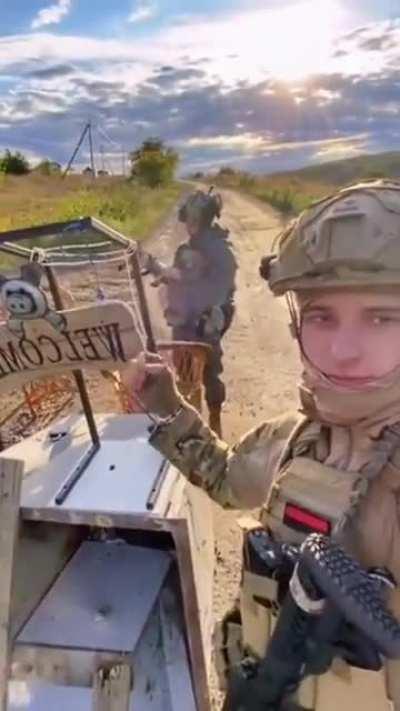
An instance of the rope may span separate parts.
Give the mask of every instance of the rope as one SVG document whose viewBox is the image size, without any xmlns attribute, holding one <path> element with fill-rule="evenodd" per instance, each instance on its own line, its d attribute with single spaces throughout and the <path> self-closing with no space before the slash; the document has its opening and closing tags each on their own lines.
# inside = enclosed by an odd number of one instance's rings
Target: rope
<svg viewBox="0 0 400 711">
<path fill-rule="evenodd" d="M 62 253 L 57 253 L 49 254 L 45 249 L 39 250 L 44 255 L 41 260 L 52 266 L 60 268 L 69 268 L 72 266 L 86 266 L 91 265 L 97 261 L 100 264 L 104 264 L 117 262 L 127 258 L 134 252 L 134 246 L 126 248 L 128 249 L 114 251 L 111 256 L 107 253 L 99 253 L 94 255 L 88 254 L 85 260 L 79 256 L 75 259 L 71 259 L 71 254 L 67 255 L 67 260 L 57 261 L 57 256 L 63 256 Z"/>
</svg>

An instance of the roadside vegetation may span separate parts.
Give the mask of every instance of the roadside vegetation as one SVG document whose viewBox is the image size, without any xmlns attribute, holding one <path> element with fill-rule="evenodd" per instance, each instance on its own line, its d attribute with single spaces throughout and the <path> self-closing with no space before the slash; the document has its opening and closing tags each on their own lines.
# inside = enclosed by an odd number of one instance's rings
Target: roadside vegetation
<svg viewBox="0 0 400 711">
<path fill-rule="evenodd" d="M 220 186 L 237 190 L 255 197 L 269 204 L 286 216 L 296 215 L 316 200 L 320 199 L 341 186 L 360 180 L 371 179 L 385 177 L 399 180 L 400 174 L 400 152 L 386 152 L 381 154 L 360 156 L 311 166 L 300 170 L 266 175 L 257 175 L 238 170 L 228 166 L 222 168 L 215 174 L 196 173 L 193 178 Z"/>
<path fill-rule="evenodd" d="M 234 189 L 252 196 L 268 204 L 286 216 L 296 215 L 316 200 L 332 191 L 332 185 L 315 182 L 303 181 L 290 175 L 286 176 L 259 176 L 223 167 L 217 174 L 205 176 L 201 179 L 220 187 Z"/>
<path fill-rule="evenodd" d="M 183 185 L 173 182 L 155 189 L 120 178 L 107 177 L 96 180 L 80 176 L 70 176 L 65 179 L 31 174 L 19 177 L 9 176 L 3 177 L 0 186 L 0 232 L 52 222 L 64 221 L 86 216 L 94 216 L 128 236 L 137 239 L 142 239 L 149 235 L 177 200 L 183 189 Z"/>
<path fill-rule="evenodd" d="M 46 159 L 32 169 L 23 155 L 6 151 L 0 159 L 0 232 L 54 222 L 70 220 L 85 216 L 94 216 L 128 236 L 139 240 L 148 236 L 162 220 L 177 200 L 184 189 L 184 185 L 173 180 L 179 157 L 158 139 L 148 139 L 138 150 L 131 154 L 131 175 L 127 178 L 119 176 L 102 175 L 94 179 L 91 170 L 85 169 L 83 175 L 71 174 L 63 179 L 60 165 Z"/>
<path fill-rule="evenodd" d="M 333 187 L 332 185 L 317 182 L 304 181 L 292 176 L 291 174 L 278 176 L 259 176 L 240 171 L 228 167 L 220 169 L 217 174 L 202 176 L 198 173 L 195 178 L 215 185 L 219 187 L 233 189 L 249 195 L 267 203 L 287 217 L 298 214 L 316 200 L 331 192 Z"/>
</svg>

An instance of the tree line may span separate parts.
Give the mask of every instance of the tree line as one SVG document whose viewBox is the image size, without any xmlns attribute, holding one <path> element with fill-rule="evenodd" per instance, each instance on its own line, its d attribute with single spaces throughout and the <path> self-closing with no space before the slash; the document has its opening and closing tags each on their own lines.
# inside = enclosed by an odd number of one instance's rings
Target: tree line
<svg viewBox="0 0 400 711">
<path fill-rule="evenodd" d="M 179 162 L 179 154 L 173 149 L 165 145 L 164 141 L 159 138 L 148 138 L 136 149 L 129 153 L 130 169 L 130 179 L 141 183 L 152 188 L 169 183 L 174 179 Z M 62 167 L 58 162 L 47 159 L 32 167 L 28 159 L 19 151 L 12 152 L 7 148 L 0 157 L 0 174 L 23 175 L 32 172 L 48 176 L 62 175 Z M 87 167 L 81 172 L 85 174 L 92 173 L 91 167 Z M 98 171 L 98 175 L 104 175 L 106 171 Z"/>
</svg>

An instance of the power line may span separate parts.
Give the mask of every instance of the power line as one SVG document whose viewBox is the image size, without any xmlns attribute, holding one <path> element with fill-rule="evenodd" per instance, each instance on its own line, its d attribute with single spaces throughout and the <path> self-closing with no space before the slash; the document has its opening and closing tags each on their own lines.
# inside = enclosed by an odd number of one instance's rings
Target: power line
<svg viewBox="0 0 400 711">
<path fill-rule="evenodd" d="M 103 128 L 97 123 L 96 128 L 100 135 L 112 145 L 119 149 L 120 153 L 122 171 L 122 175 L 126 175 L 126 152 L 122 144 L 116 141 L 109 136 Z"/>
<path fill-rule="evenodd" d="M 63 179 L 67 175 L 81 147 L 86 136 L 88 136 L 90 157 L 92 176 L 94 180 L 96 176 L 93 150 L 92 131 L 92 126 L 90 121 L 85 124 L 85 125 L 77 144 L 74 150 L 62 175 Z"/>
<path fill-rule="evenodd" d="M 106 132 L 101 128 L 99 124 L 97 124 L 96 127 L 100 134 L 110 143 L 120 148 L 122 147 L 121 144 L 110 138 Z"/>
</svg>

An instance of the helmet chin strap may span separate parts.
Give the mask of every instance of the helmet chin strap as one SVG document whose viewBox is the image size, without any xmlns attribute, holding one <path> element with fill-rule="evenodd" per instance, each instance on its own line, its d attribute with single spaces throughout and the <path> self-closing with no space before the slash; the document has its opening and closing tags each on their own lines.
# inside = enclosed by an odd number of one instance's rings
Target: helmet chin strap
<svg viewBox="0 0 400 711">
<path fill-rule="evenodd" d="M 294 297 L 293 292 L 285 292 L 285 298 L 289 313 L 290 319 L 288 326 L 291 337 L 296 340 L 301 350 L 300 333 L 300 327 L 298 315 L 294 301 Z"/>
<path fill-rule="evenodd" d="M 306 354 L 303 347 L 301 336 L 301 314 L 297 308 L 295 303 L 294 292 L 286 292 L 285 297 L 290 316 L 290 320 L 288 325 L 291 336 L 297 343 L 301 358 L 302 363 L 307 364 L 315 370 L 317 369 L 321 376 L 327 378 L 322 371 L 314 366 Z"/>
</svg>

